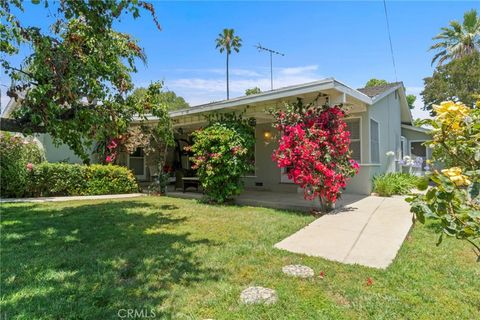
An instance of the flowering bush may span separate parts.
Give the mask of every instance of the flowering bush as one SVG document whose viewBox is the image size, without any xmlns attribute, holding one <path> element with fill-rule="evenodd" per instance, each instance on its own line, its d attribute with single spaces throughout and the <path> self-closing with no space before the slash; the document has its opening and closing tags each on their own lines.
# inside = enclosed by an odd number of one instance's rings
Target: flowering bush
<svg viewBox="0 0 480 320">
<path fill-rule="evenodd" d="M 350 134 L 344 121 L 345 113 L 341 106 L 317 106 L 313 103 L 305 106 L 300 99 L 296 104 L 287 105 L 285 111 L 274 111 L 275 122 L 274 126 L 281 134 L 278 148 L 274 151 L 272 158 L 280 168 L 290 168 L 287 176 L 304 189 L 304 198 L 312 200 L 318 196 L 323 210 L 330 210 L 332 206 L 340 196 L 350 177 L 358 173 L 359 165 L 351 158 L 350 143 Z"/>
<path fill-rule="evenodd" d="M 435 184 L 425 195 L 417 195 L 408 199 L 411 204 L 411 211 L 415 213 L 419 221 L 423 223 L 427 219 L 438 221 L 444 230 L 438 242 L 441 242 L 443 234 L 466 240 L 474 246 L 480 260 L 480 245 L 478 241 L 480 234 L 480 129 L 480 100 L 477 104 L 477 108 L 471 109 L 460 102 L 447 101 L 438 106 L 433 106 L 436 113 L 435 119 L 422 120 L 422 124 L 428 124 L 433 128 L 432 133 L 433 138 L 429 145 L 432 149 L 434 163 L 440 163 L 447 168 L 440 171 L 433 167 L 427 175 Z M 423 189 L 427 188 L 428 184 L 424 183 Z"/>
<path fill-rule="evenodd" d="M 192 152 L 193 156 L 192 160 L 194 164 L 193 169 L 196 169 L 208 201 L 220 203 L 224 202 L 242 191 L 241 177 L 252 169 L 250 153 L 254 148 L 255 142 L 253 128 L 243 121 L 228 121 L 226 122 L 214 122 L 204 129 L 197 130 L 193 133 L 194 145 L 185 149 Z"/>
<path fill-rule="evenodd" d="M 32 138 L 25 138 L 20 135 L 16 135 L 6 132 L 0 132 L 0 173 L 1 177 L 0 190 L 1 197 L 21 197 L 28 194 L 27 185 L 29 172 L 33 169 L 36 164 L 44 160 L 44 152 Z"/>
</svg>

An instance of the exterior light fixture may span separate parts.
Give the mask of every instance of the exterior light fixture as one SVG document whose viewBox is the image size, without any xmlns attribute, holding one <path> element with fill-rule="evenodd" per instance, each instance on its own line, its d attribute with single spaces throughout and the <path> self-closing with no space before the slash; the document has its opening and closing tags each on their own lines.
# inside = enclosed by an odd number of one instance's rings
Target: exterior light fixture
<svg viewBox="0 0 480 320">
<path fill-rule="evenodd" d="M 272 139 L 272 132 L 267 130 L 263 132 L 263 138 L 265 143 L 269 143 Z"/>
</svg>

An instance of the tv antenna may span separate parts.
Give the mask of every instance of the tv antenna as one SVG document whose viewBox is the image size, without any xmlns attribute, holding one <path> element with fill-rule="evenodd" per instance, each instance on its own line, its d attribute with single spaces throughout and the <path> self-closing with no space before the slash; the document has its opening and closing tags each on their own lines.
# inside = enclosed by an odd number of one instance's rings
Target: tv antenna
<svg viewBox="0 0 480 320">
<path fill-rule="evenodd" d="M 281 53 L 271 49 L 263 47 L 260 43 L 255 46 L 259 51 L 264 51 L 269 53 L 270 57 L 270 64 L 271 82 L 271 90 L 273 90 L 273 54 L 279 55 L 281 56 L 285 56 L 285 54 Z"/>
</svg>

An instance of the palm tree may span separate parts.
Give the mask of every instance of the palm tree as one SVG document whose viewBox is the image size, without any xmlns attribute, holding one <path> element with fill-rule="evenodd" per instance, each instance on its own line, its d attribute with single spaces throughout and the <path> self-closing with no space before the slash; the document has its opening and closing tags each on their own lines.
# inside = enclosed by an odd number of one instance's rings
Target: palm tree
<svg viewBox="0 0 480 320">
<path fill-rule="evenodd" d="M 216 48 L 219 49 L 220 53 L 226 52 L 227 57 L 226 58 L 226 68 L 227 90 L 227 101 L 229 98 L 229 56 L 233 49 L 234 51 L 238 53 L 241 46 L 242 41 L 240 37 L 234 35 L 234 29 L 227 29 L 225 28 L 222 33 L 219 34 L 216 40 Z"/>
<path fill-rule="evenodd" d="M 446 59 L 457 59 L 476 51 L 480 51 L 480 17 L 475 9 L 473 9 L 464 13 L 464 19 L 462 25 L 457 21 L 451 21 L 449 27 L 445 27 L 441 28 L 442 32 L 432 39 L 440 41 L 436 43 L 429 50 L 440 50 L 434 57 L 432 60 L 432 66 L 438 58 L 438 65 L 441 65 Z"/>
</svg>

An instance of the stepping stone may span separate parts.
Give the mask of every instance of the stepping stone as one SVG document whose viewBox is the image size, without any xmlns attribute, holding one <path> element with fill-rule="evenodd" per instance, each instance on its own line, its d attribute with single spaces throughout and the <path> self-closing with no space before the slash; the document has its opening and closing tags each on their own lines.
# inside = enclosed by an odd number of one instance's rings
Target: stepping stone
<svg viewBox="0 0 480 320">
<path fill-rule="evenodd" d="M 263 304 L 268 305 L 276 303 L 278 299 L 277 295 L 275 290 L 267 288 L 257 286 L 255 287 L 250 287 L 246 289 L 241 292 L 240 297 L 242 303 L 247 304 Z"/>
<path fill-rule="evenodd" d="M 301 265 L 287 265 L 282 268 L 283 273 L 284 273 L 290 276 L 302 278 L 309 278 L 314 276 L 314 270 L 309 267 Z"/>
</svg>

